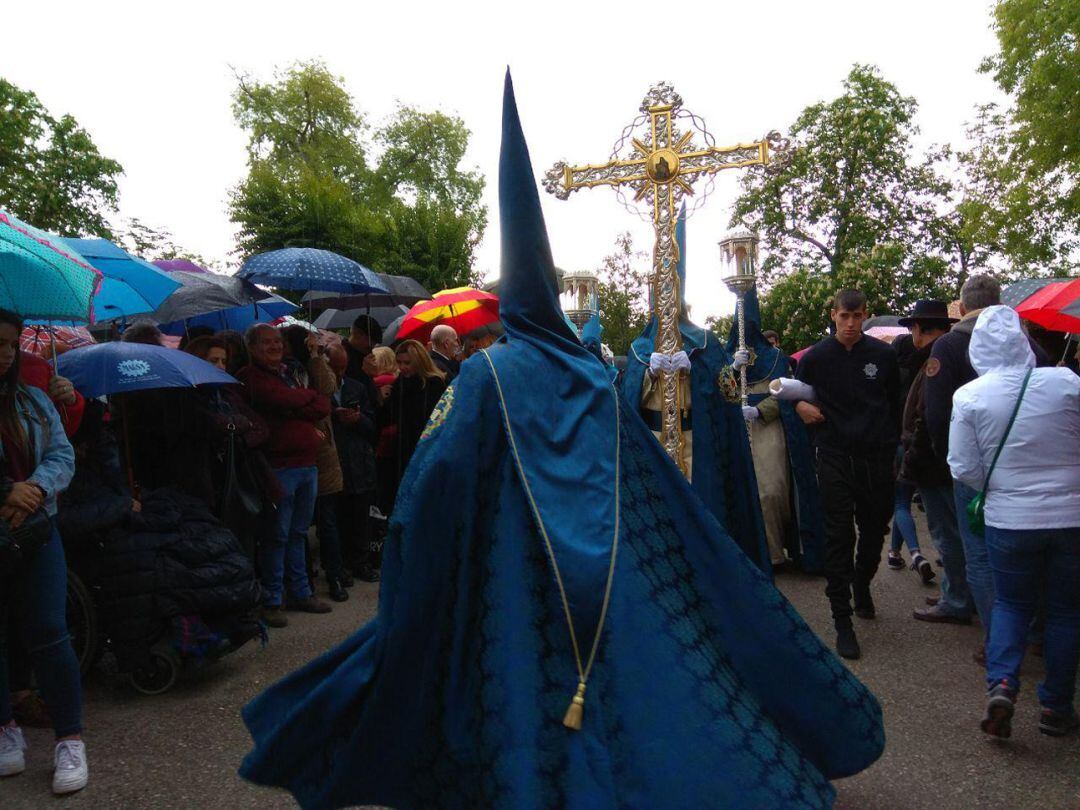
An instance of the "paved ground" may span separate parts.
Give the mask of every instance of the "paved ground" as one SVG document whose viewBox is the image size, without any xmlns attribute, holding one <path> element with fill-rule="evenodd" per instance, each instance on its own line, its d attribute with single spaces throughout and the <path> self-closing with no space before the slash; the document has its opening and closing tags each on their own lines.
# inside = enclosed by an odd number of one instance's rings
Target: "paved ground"
<svg viewBox="0 0 1080 810">
<path fill-rule="evenodd" d="M 910 613 L 932 589 L 925 589 L 911 572 L 893 572 L 883 567 L 874 585 L 879 618 L 857 626 L 865 657 L 851 667 L 876 693 L 884 706 L 888 739 L 885 756 L 868 771 L 839 783 L 838 808 L 1080 808 L 1080 736 L 1058 741 L 1037 733 L 1037 709 L 1031 688 L 1039 674 L 1040 660 L 1030 662 L 1012 739 L 1004 744 L 984 739 L 977 727 L 982 701 L 982 670 L 970 660 L 980 634 L 977 627 L 930 626 L 911 620 Z M 65 807 L 124 808 L 266 808 L 295 806 L 287 796 L 245 784 L 234 772 L 249 744 L 237 710 L 262 688 L 347 635 L 374 614 L 377 587 L 358 584 L 351 600 L 328 616 L 298 616 L 263 649 L 251 644 L 213 668 L 189 678 L 168 694 L 155 698 L 139 697 L 117 680 L 105 661 L 87 680 L 87 732 L 92 778 L 87 790 L 63 801 Z M 24 775 L 0 782 L 0 806 L 8 810 L 49 805 L 50 746 L 48 734 L 30 730 L 29 770 Z M 777 583 L 819 633 L 831 641 L 822 581 L 787 573 Z"/>
</svg>

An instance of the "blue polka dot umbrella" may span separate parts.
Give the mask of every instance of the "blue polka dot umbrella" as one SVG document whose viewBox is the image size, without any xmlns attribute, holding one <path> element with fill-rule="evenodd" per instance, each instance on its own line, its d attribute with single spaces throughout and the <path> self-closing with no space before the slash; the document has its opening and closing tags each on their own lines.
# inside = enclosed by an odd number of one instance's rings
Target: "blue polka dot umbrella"
<svg viewBox="0 0 1080 810">
<path fill-rule="evenodd" d="M 319 290 L 353 294 L 372 293 L 389 293 L 388 289 L 375 272 L 353 260 L 330 251 L 312 248 L 285 248 L 253 256 L 246 261 L 237 276 L 260 285 L 295 291 Z"/>
</svg>

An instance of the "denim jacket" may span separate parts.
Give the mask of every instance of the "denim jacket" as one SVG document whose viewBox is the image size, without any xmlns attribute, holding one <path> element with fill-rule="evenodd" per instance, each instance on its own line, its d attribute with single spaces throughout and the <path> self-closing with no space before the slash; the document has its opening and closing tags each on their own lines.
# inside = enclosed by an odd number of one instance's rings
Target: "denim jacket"
<svg viewBox="0 0 1080 810">
<path fill-rule="evenodd" d="M 73 449 L 67 438 L 58 412 L 46 393 L 39 389 L 20 385 L 16 395 L 17 409 L 32 446 L 33 456 L 31 463 L 33 470 L 26 482 L 39 485 L 46 494 L 44 507 L 50 516 L 56 516 L 58 495 L 67 488 L 74 474 L 75 457 Z"/>
</svg>

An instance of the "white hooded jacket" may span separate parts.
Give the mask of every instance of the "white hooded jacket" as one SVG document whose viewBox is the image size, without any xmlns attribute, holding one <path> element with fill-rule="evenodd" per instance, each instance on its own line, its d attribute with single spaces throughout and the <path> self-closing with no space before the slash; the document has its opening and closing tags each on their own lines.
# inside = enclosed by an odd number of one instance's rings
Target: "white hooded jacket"
<svg viewBox="0 0 1080 810">
<path fill-rule="evenodd" d="M 980 313 L 969 345 L 969 360 L 980 377 L 956 390 L 950 428 L 948 462 L 954 478 L 976 490 L 981 490 L 1018 398 L 1025 374 L 1033 369 L 1023 401 L 989 483 L 985 509 L 986 524 L 1003 529 L 1080 528 L 1080 378 L 1067 368 L 1035 368 L 1035 358 L 1015 310 L 1005 306 L 992 306 Z"/>
</svg>

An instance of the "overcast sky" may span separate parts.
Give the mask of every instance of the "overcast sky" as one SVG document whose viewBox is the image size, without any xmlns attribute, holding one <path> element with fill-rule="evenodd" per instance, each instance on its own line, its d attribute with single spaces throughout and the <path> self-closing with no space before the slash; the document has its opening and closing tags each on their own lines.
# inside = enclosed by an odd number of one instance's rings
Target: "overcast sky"
<svg viewBox="0 0 1080 810">
<path fill-rule="evenodd" d="M 226 213 L 227 192 L 245 175 L 245 138 L 229 112 L 235 69 L 269 80 L 275 67 L 317 57 L 343 78 L 361 110 L 376 121 L 392 112 L 397 102 L 459 114 L 473 133 L 468 160 L 487 175 L 490 224 L 478 258 L 480 268 L 493 276 L 499 261 L 496 183 L 503 70 L 509 63 L 537 175 L 561 158 L 575 163 L 603 161 L 652 82 L 671 81 L 689 109 L 704 117 L 719 145 L 755 139 L 771 129 L 785 129 L 806 105 L 835 96 L 852 62 L 874 63 L 903 93 L 917 97 L 924 142 L 960 142 L 974 103 L 1000 99 L 990 79 L 976 72 L 981 58 L 995 51 L 988 0 L 737 2 L 658 4 L 549 0 L 543 3 L 397 2 L 390 3 L 274 2 L 127 2 L 63 3 L 41 0 L 5 8 L 0 76 L 37 93 L 53 114 L 73 113 L 104 154 L 122 162 L 121 213 L 170 230 L 183 247 L 233 266 L 234 229 Z M 651 226 L 624 211 L 608 188 L 579 192 L 564 202 L 542 195 L 556 263 L 567 269 L 596 269 L 621 230 L 631 230 L 638 248 L 651 249 Z M 736 170 L 719 178 L 712 196 L 688 223 L 688 297 L 697 320 L 733 307 L 721 283 L 718 249 L 737 190 Z"/>
</svg>

